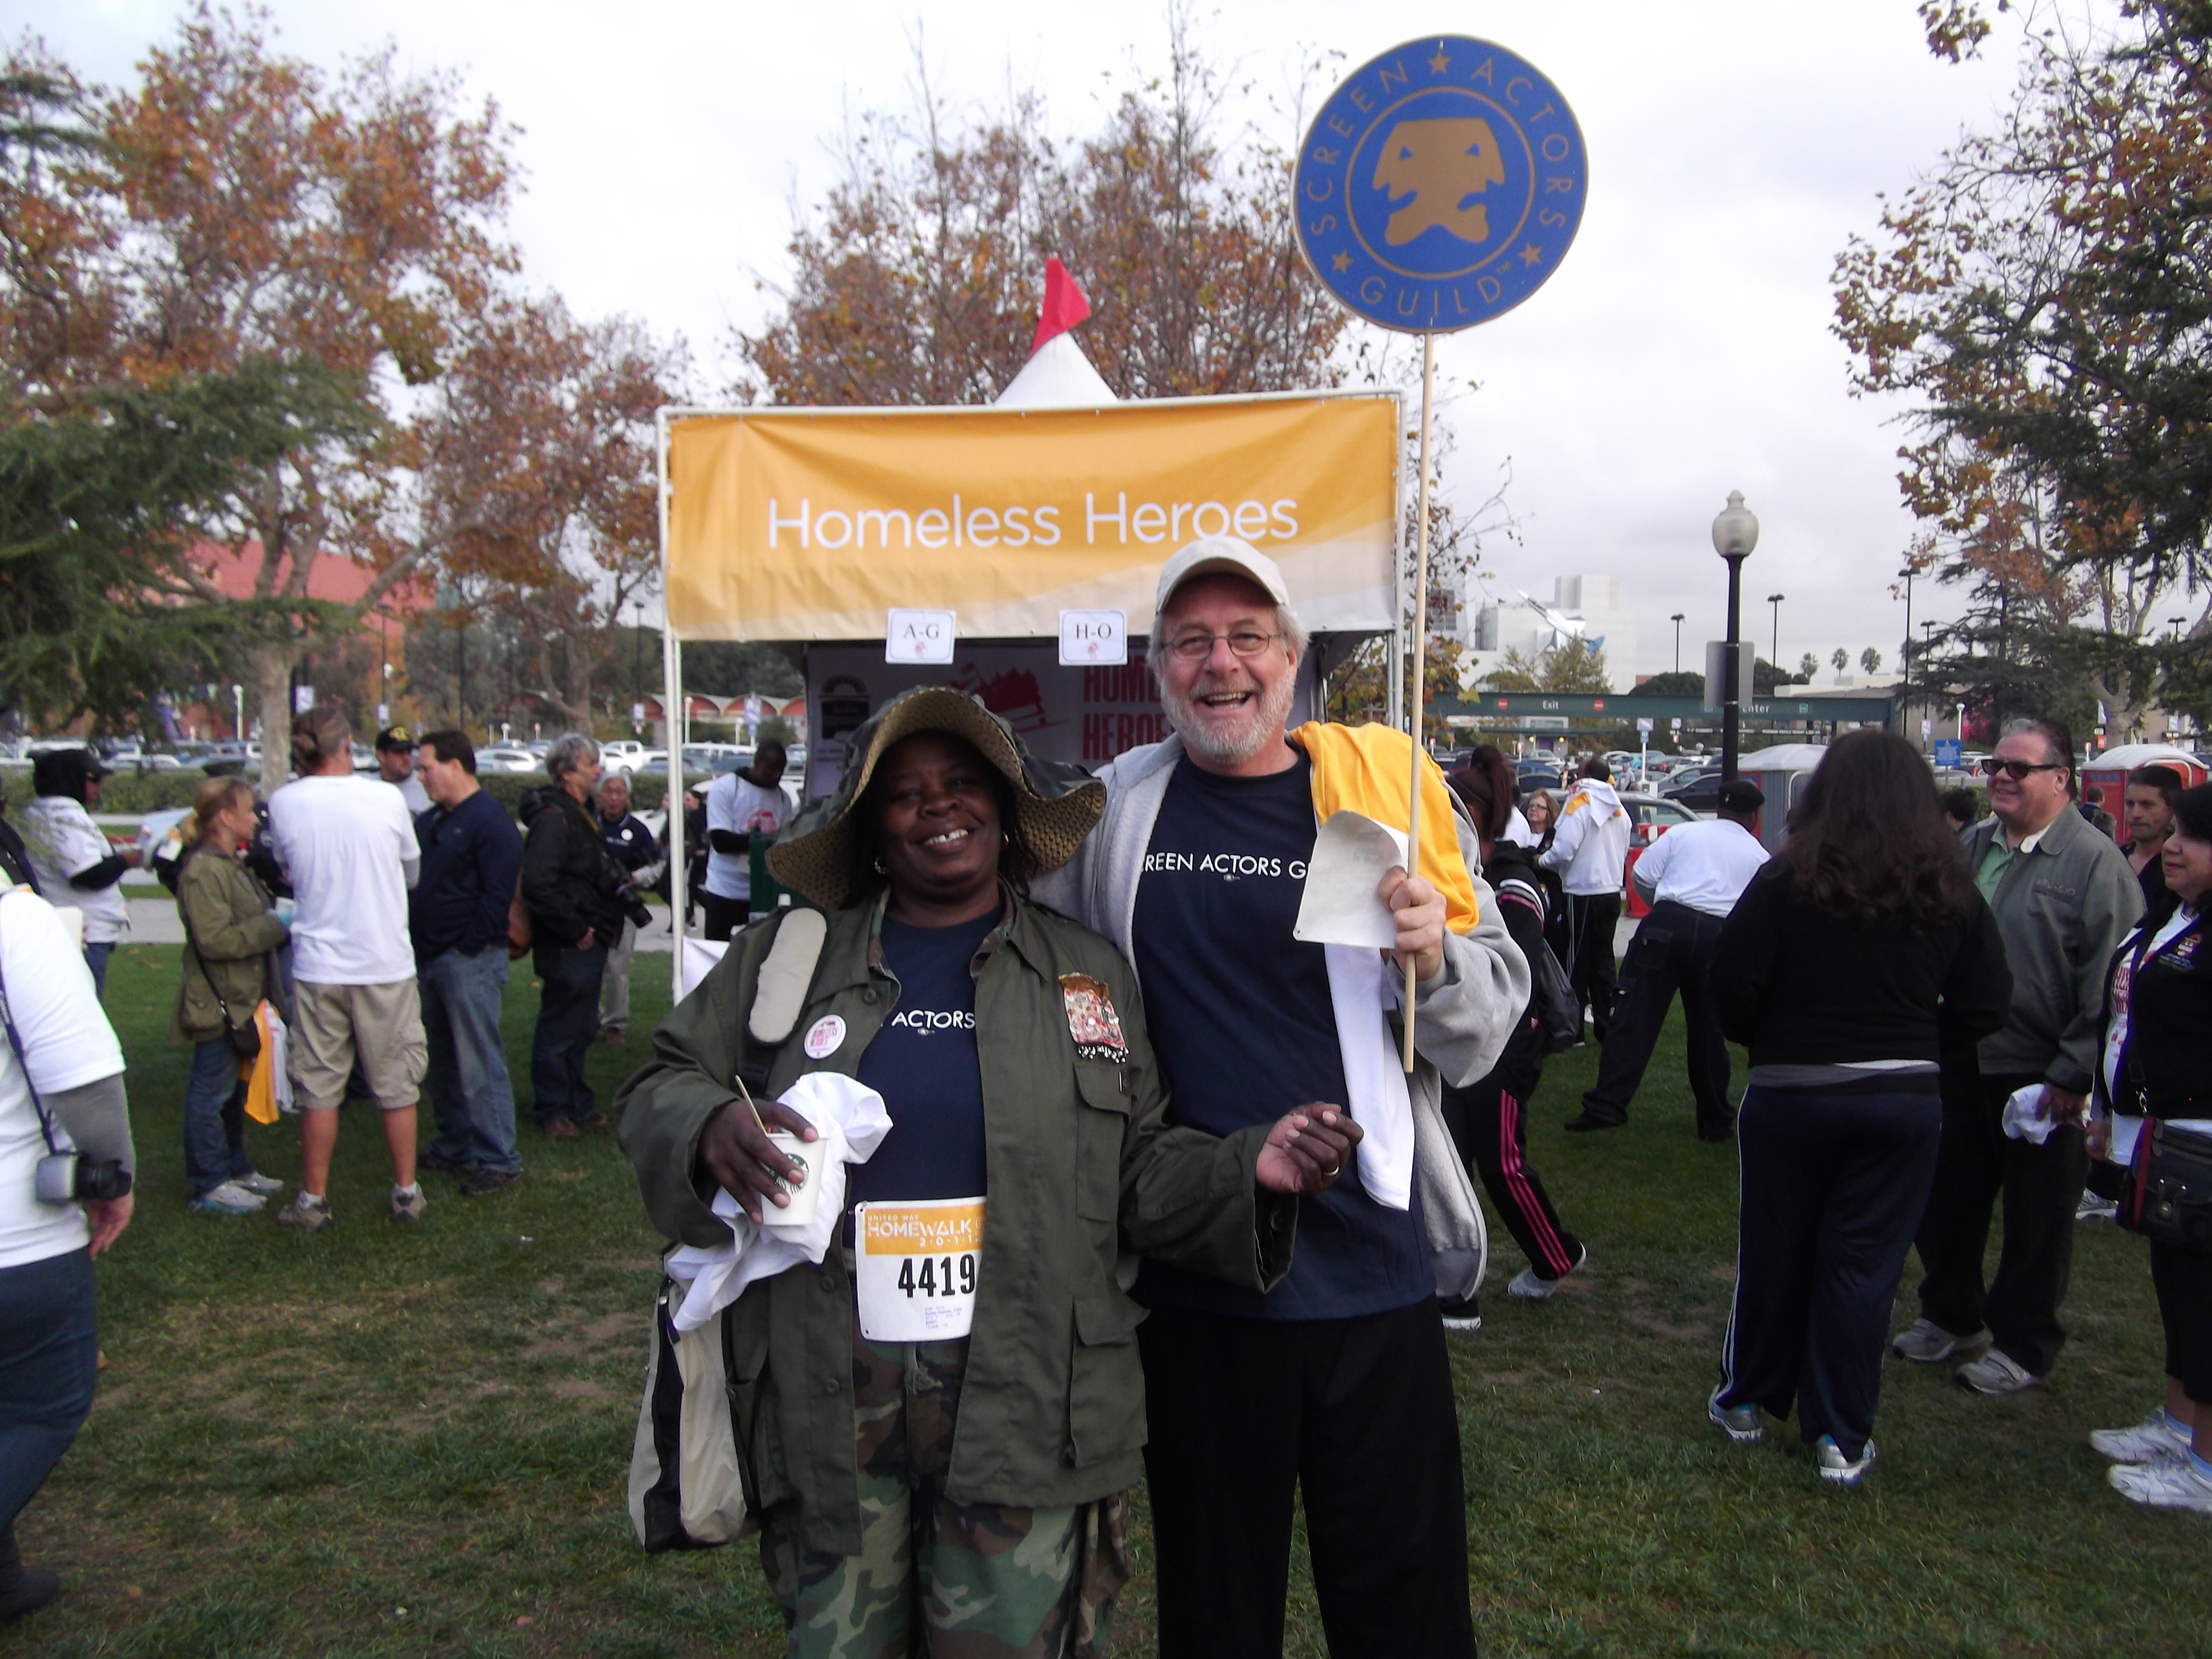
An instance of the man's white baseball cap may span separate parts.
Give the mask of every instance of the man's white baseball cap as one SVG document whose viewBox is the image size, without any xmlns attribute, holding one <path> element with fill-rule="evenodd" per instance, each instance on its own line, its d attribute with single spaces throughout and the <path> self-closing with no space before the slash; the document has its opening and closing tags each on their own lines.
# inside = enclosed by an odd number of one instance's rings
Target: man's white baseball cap
<svg viewBox="0 0 2212 1659">
<path fill-rule="evenodd" d="M 1243 539 L 1227 536 L 1206 537 L 1188 545 L 1170 560 L 1160 574 L 1155 605 L 1155 617 L 1164 614 L 1176 591 L 1187 581 L 1208 574 L 1226 574 L 1240 576 L 1258 585 L 1278 606 L 1291 603 L 1281 571 L 1274 561 Z"/>
</svg>

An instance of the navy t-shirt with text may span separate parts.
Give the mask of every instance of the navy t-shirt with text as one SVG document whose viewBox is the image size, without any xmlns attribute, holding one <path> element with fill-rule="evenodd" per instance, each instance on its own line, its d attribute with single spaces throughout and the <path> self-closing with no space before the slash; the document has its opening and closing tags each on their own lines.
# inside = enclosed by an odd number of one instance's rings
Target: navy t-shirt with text
<svg viewBox="0 0 2212 1659">
<path fill-rule="evenodd" d="M 921 927 L 884 918 L 880 936 L 884 964 L 900 983 L 896 1006 L 860 1058 L 857 1080 L 882 1094 L 894 1127 L 868 1161 L 851 1167 L 848 1201 L 965 1198 L 986 1195 L 986 1150 L 982 1095 L 975 1029 L 973 957 L 1002 917 L 996 908 L 972 921 L 948 927 Z"/>
<path fill-rule="evenodd" d="M 1292 1108 L 1316 1102 L 1345 1104 L 1346 1089 L 1323 947 L 1292 935 L 1316 837 L 1310 761 L 1301 756 L 1294 767 L 1262 778 L 1221 778 L 1181 760 L 1169 783 L 1138 884 L 1133 935 L 1147 1025 L 1170 1093 L 1170 1121 L 1221 1135 L 1276 1120 Z M 1436 1294 L 1418 1211 L 1385 1210 L 1349 1174 L 1326 1194 L 1302 1200 L 1292 1268 L 1282 1284 L 1264 1296 L 1204 1274 L 1146 1260 L 1136 1289 L 1142 1303 L 1279 1321 L 1344 1318 L 1404 1309 Z"/>
</svg>

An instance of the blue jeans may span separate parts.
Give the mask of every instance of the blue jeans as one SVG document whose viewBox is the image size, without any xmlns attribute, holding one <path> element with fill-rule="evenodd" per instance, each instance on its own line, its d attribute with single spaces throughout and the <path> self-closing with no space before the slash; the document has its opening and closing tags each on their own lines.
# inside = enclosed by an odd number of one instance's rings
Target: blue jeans
<svg viewBox="0 0 2212 1659">
<path fill-rule="evenodd" d="M 105 972 L 112 947 L 112 943 L 88 943 L 83 948 L 85 959 L 94 980 L 96 994 L 104 999 Z"/>
<path fill-rule="evenodd" d="M 595 942 L 587 951 L 557 946 L 538 952 L 536 964 L 542 986 L 541 1005 L 533 1039 L 532 1066 L 534 1118 L 541 1130 L 557 1120 L 582 1121 L 599 1109 L 584 1077 L 585 1061 L 597 1032 L 599 986 L 607 953 L 605 942 Z"/>
<path fill-rule="evenodd" d="M 476 1166 L 501 1173 L 519 1172 L 521 1165 L 515 1143 L 515 1114 L 512 1085 L 501 1042 L 501 1017 L 509 965 L 505 951 L 495 945 L 470 956 L 448 951 L 418 967 L 418 983 L 428 1054 L 426 1085 L 435 1119 L 435 1134 L 427 1150 L 437 1159 L 453 1166 Z"/>
<path fill-rule="evenodd" d="M 88 1413 L 94 1393 L 97 1365 L 96 1310 L 94 1273 L 88 1253 L 82 1247 L 36 1261 L 0 1270 L 0 1533 L 9 1528 L 67 1449 Z"/>
<path fill-rule="evenodd" d="M 191 1197 L 198 1198 L 234 1176 L 252 1174 L 253 1166 L 245 1150 L 245 1100 L 248 1085 L 239 1075 L 241 1057 L 225 1036 L 196 1043 L 185 1098 L 183 1133 L 185 1169 Z"/>
</svg>

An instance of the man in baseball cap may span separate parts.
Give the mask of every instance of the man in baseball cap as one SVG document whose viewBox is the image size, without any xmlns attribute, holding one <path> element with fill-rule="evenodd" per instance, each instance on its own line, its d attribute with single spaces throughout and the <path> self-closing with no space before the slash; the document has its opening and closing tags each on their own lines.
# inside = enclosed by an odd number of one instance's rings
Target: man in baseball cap
<svg viewBox="0 0 2212 1659">
<path fill-rule="evenodd" d="M 416 771 L 416 735 L 410 726 L 401 724 L 386 727 L 377 733 L 374 744 L 381 780 L 398 789 L 411 818 L 428 810 L 432 803 Z"/>
<path fill-rule="evenodd" d="M 1403 816 L 1414 759 L 1408 735 L 1387 728 L 1289 724 L 1307 638 L 1276 562 L 1241 539 L 1212 536 L 1181 549 L 1161 572 L 1147 659 L 1174 736 L 1123 754 L 1102 773 L 1109 797 L 1101 822 L 1070 863 L 1037 885 L 1038 896 L 1110 937 L 1139 969 L 1156 1054 L 1171 1092 L 1169 1121 L 1226 1138 L 1312 1102 L 1344 1105 L 1369 1129 L 1352 1173 L 1324 1195 L 1302 1200 L 1291 1272 L 1266 1293 L 1155 1260 L 1144 1261 L 1133 1293 L 1152 1313 L 1137 1330 L 1146 1375 L 1147 1468 L 1158 1563 L 1159 1650 L 1164 1658 L 1280 1651 L 1294 1491 L 1303 1483 L 1315 1579 L 1330 1632 L 1361 1630 L 1360 1651 L 1455 1659 L 1473 1655 L 1460 1435 L 1437 1293 L 1473 1234 L 1474 1197 L 1462 1166 L 1420 1170 L 1420 1216 L 1411 1208 L 1411 1104 L 1386 1016 L 1407 963 L 1417 983 L 1418 1090 L 1472 1081 L 1492 1066 L 1528 995 L 1527 968 L 1490 895 L 1472 876 L 1439 773 L 1425 802 L 1416 873 L 1393 867 L 1376 890 L 1395 930 L 1393 954 L 1301 940 L 1294 933 L 1319 821 L 1340 806 Z"/>
<path fill-rule="evenodd" d="M 1631 878 L 1652 908 L 1632 938 L 1622 963 L 1612 1024 L 1601 1053 L 1598 1081 L 1584 1096 L 1581 1115 L 1565 1127 L 1584 1131 L 1621 1127 L 1646 1068 L 1670 1005 L 1680 989 L 1686 1028 L 1687 1066 L 1701 1141 L 1723 1142 L 1732 1132 L 1735 1111 L 1728 1098 L 1731 1060 L 1707 992 L 1708 979 L 1721 927 L 1745 888 L 1769 856 L 1755 833 L 1765 798 L 1755 784 L 1740 776 L 1723 785 L 1717 819 L 1673 827 L 1649 845 L 1632 868 Z"/>
</svg>

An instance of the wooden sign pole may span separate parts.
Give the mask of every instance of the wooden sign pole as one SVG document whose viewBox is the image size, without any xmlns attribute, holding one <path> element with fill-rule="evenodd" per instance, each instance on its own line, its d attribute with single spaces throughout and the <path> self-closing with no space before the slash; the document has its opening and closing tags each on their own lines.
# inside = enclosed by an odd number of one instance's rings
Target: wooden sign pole
<svg viewBox="0 0 2212 1659">
<path fill-rule="evenodd" d="M 1419 873 L 1422 765 L 1425 757 L 1422 732 L 1425 645 L 1425 620 L 1429 567 L 1431 412 L 1434 366 L 1434 334 L 1424 332 L 1416 548 L 1417 551 L 1412 635 L 1413 672 L 1409 725 L 1413 738 L 1408 818 L 1408 878 Z M 1403 1068 L 1409 1076 L 1415 1071 L 1416 962 L 1410 955 L 1403 959 Z"/>
</svg>

